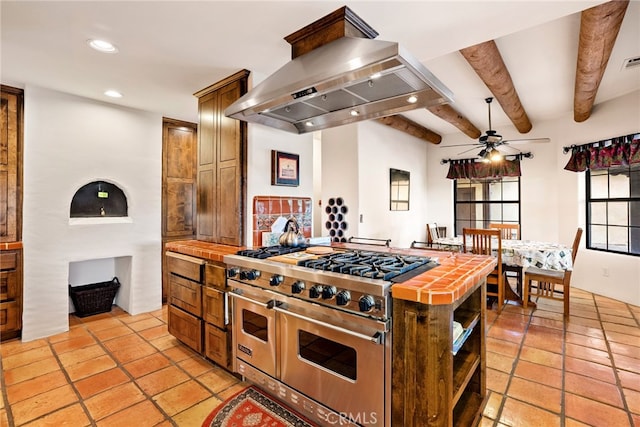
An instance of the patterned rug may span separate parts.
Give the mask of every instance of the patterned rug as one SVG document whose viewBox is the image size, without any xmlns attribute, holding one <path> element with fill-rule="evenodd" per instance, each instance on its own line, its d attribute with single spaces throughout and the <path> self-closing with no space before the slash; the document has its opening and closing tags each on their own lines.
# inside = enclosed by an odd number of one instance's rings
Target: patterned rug
<svg viewBox="0 0 640 427">
<path fill-rule="evenodd" d="M 318 427 L 312 423 L 280 403 L 275 401 L 257 387 L 249 386 L 228 399 L 213 410 L 203 423 L 202 427 Z"/>
</svg>

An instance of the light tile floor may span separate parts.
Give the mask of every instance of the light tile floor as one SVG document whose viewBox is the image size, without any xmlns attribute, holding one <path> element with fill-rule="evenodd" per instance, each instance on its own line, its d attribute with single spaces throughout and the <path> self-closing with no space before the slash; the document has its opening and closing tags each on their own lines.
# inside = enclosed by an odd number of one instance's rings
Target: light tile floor
<svg viewBox="0 0 640 427">
<path fill-rule="evenodd" d="M 210 363 L 169 335 L 166 328 L 167 306 L 155 312 L 131 316 L 116 307 L 112 312 L 81 319 L 70 315 L 70 331 L 47 338 L 25 343 L 15 340 L 0 344 L 1 377 L 0 426 L 199 426 L 214 407 L 244 386 L 236 377 Z M 481 426 L 573 426 L 640 427 L 640 308 L 575 289 L 572 293 L 570 321 L 563 322 L 561 304 L 545 300 L 538 301 L 538 309 L 533 312 L 514 305 L 507 305 L 498 317 L 494 311 L 488 311 L 487 334 L 487 381 L 488 397 Z"/>
</svg>

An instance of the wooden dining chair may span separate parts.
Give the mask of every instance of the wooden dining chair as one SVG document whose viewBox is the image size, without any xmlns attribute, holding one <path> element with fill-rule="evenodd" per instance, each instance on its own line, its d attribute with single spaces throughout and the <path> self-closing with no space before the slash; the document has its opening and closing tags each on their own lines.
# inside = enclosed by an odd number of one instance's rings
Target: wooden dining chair
<svg viewBox="0 0 640 427">
<path fill-rule="evenodd" d="M 433 246 L 434 242 L 434 240 L 440 237 L 439 234 L 438 227 L 436 223 L 428 223 L 427 226 L 427 242 L 431 245 Z"/>
<path fill-rule="evenodd" d="M 514 240 L 512 239 L 520 240 L 520 224 L 494 223 L 489 223 L 489 229 L 497 229 L 501 231 L 501 235 L 502 239 L 507 239 Z"/>
<path fill-rule="evenodd" d="M 569 299 L 570 297 L 570 285 L 572 269 L 562 271 L 541 269 L 534 267 L 530 267 L 525 270 L 523 289 L 523 307 L 527 309 L 530 295 L 562 301 L 564 305 L 564 317 L 568 319 L 570 311 Z M 572 264 L 575 262 L 580 240 L 583 232 L 583 228 L 578 228 L 573 243 L 571 256 Z M 537 282 L 536 286 L 533 286 L 532 282 Z"/>
<path fill-rule="evenodd" d="M 494 256 L 493 250 L 494 246 L 496 250 L 497 264 L 496 269 L 487 276 L 487 289 L 486 296 L 497 296 L 497 313 L 500 314 L 505 301 L 505 280 L 502 261 L 502 240 L 500 231 L 493 229 L 485 229 L 463 228 L 463 251 L 477 254 Z"/>
</svg>

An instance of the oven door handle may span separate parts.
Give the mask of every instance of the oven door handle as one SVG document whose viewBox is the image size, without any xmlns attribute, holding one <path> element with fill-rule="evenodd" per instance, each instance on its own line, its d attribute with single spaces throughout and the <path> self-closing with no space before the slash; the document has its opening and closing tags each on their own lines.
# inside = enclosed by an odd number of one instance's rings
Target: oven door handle
<svg viewBox="0 0 640 427">
<path fill-rule="evenodd" d="M 295 317 L 301 320 L 318 325 L 324 327 L 359 338 L 360 339 L 371 342 L 375 344 L 382 344 L 382 334 L 379 332 L 377 332 L 372 336 L 367 335 L 356 332 L 334 325 L 322 322 L 296 313 L 282 308 L 278 305 L 273 307 L 274 311 L 278 312 Z"/>
<path fill-rule="evenodd" d="M 231 297 L 240 299 L 246 302 L 258 305 L 263 305 L 265 308 L 270 309 L 274 308 L 278 303 L 277 301 L 271 300 L 264 302 L 258 301 L 254 299 L 246 297 L 234 291 L 232 291 L 228 293 Z"/>
</svg>

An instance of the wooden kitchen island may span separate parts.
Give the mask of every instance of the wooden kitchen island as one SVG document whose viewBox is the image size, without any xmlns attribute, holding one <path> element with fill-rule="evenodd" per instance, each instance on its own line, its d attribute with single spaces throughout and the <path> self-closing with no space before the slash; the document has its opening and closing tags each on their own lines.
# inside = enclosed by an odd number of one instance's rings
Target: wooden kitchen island
<svg viewBox="0 0 640 427">
<path fill-rule="evenodd" d="M 486 276 L 495 268 L 496 260 L 490 257 L 446 252 L 423 253 L 429 256 L 438 257 L 441 265 L 408 281 L 393 285 L 392 289 L 393 303 L 392 426 L 430 426 L 474 426 L 479 423 L 486 395 L 485 321 L 486 307 Z M 453 320 L 461 323 L 464 329 L 463 338 L 454 344 L 453 329 Z"/>
</svg>

